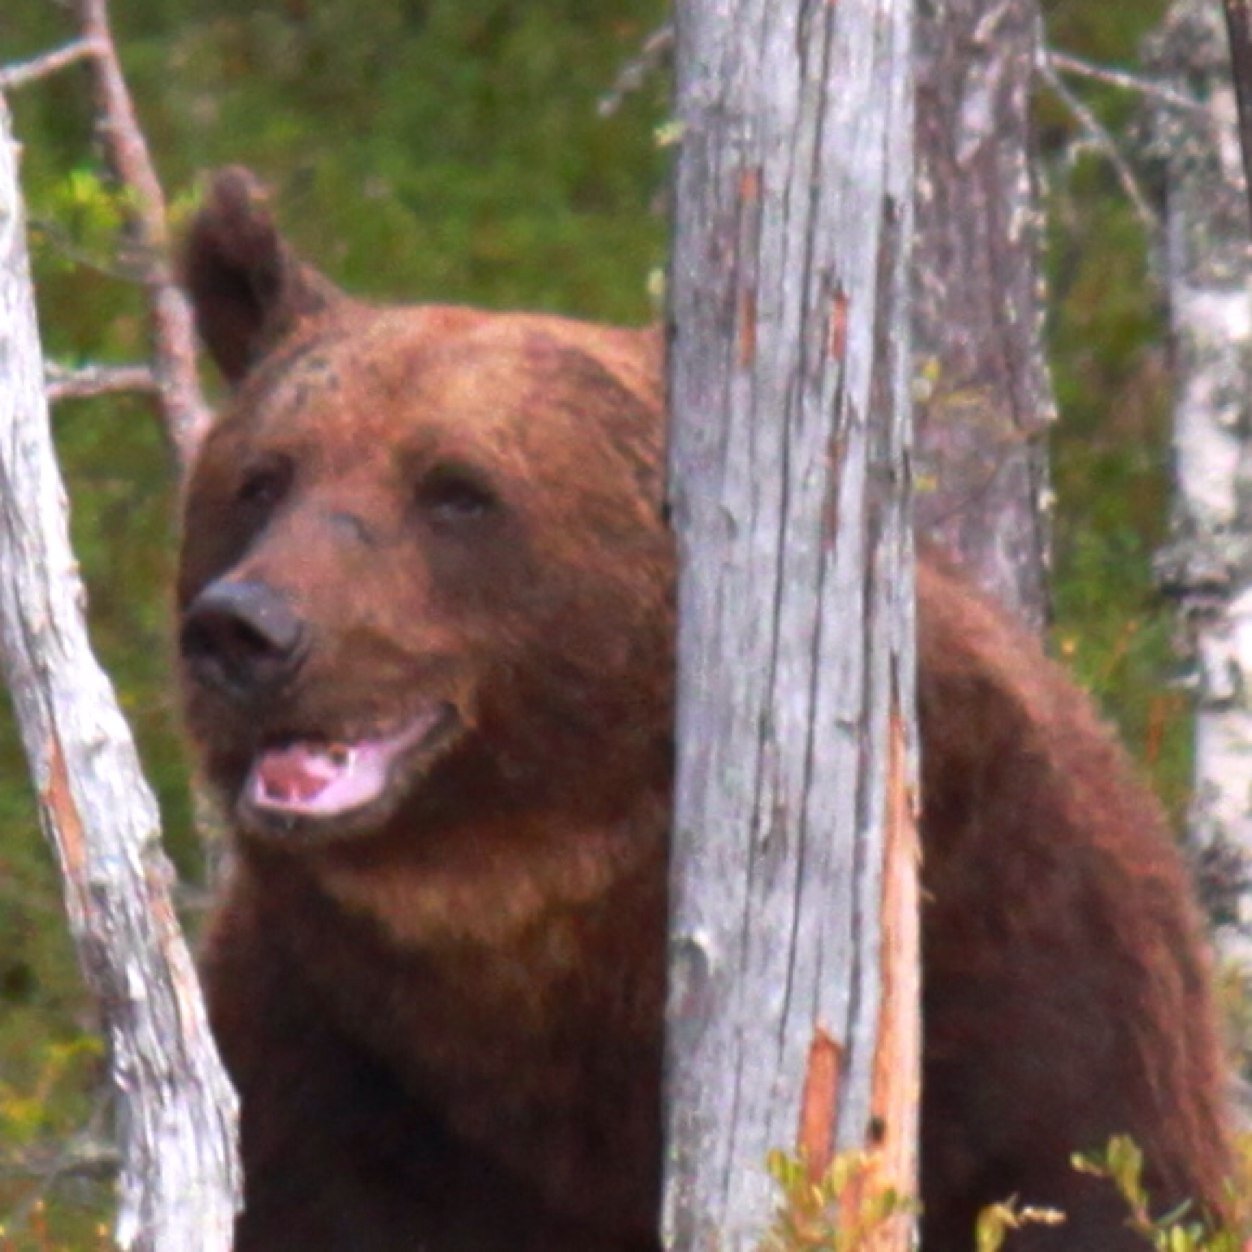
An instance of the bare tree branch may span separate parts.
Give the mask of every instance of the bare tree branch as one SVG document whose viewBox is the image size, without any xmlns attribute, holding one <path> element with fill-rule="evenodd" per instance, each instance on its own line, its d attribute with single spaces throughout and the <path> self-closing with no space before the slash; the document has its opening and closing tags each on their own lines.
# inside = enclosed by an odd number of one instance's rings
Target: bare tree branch
<svg viewBox="0 0 1252 1252">
<path fill-rule="evenodd" d="M 0 1179 L 7 1181 L 36 1180 L 41 1184 L 32 1199 L 44 1198 L 58 1180 L 71 1177 L 103 1181 L 116 1179 L 121 1162 L 116 1146 L 111 1140 L 95 1135 L 81 1134 L 58 1146 L 55 1152 L 28 1151 L 10 1160 L 0 1161 Z M 6 1218 L 6 1229 L 10 1229 L 21 1221 L 30 1201 L 26 1201 Z"/>
<path fill-rule="evenodd" d="M 94 365 L 73 369 L 48 362 L 45 365 L 45 392 L 48 400 L 53 403 L 68 399 L 78 399 L 123 392 L 143 392 L 156 390 L 158 385 L 152 370 L 146 366 L 112 366 Z"/>
<path fill-rule="evenodd" d="M 1162 104 L 1193 112 L 1205 112 L 1205 107 L 1202 103 L 1167 85 L 1117 68 L 1100 65 L 1050 47 L 1045 54 L 1052 67 L 1058 72 L 1088 79 L 1134 92 Z"/>
<path fill-rule="evenodd" d="M 10 91 L 54 74 L 68 66 L 95 55 L 96 50 L 94 45 L 89 39 L 79 38 L 62 47 L 40 55 L 27 61 L 0 68 L 0 91 Z"/>
<path fill-rule="evenodd" d="M 650 76 L 655 73 L 671 54 L 674 44 L 674 28 L 672 22 L 667 22 L 650 34 L 644 42 L 639 52 L 620 69 L 612 85 L 597 103 L 597 111 L 600 117 L 609 117 L 616 113 L 626 97 L 639 91 Z"/>
<path fill-rule="evenodd" d="M 1077 120 L 1084 134 L 1084 145 L 1101 154 L 1109 162 L 1145 229 L 1154 237 L 1160 229 L 1160 221 L 1141 188 L 1134 172 L 1109 133 L 1090 108 L 1072 92 L 1062 80 L 1051 55 L 1041 43 L 1038 72 L 1042 79 Z"/>
<path fill-rule="evenodd" d="M 94 47 L 92 66 L 99 129 L 108 162 L 116 178 L 132 191 L 134 198 L 133 228 L 140 257 L 141 277 L 151 301 L 154 348 L 154 373 L 163 422 L 181 467 L 185 468 L 210 420 L 209 411 L 203 398 L 196 373 L 194 320 L 187 298 L 175 281 L 169 258 L 169 239 L 164 195 L 144 139 L 119 64 L 109 24 L 106 0 L 75 0 L 82 37 Z"/>
<path fill-rule="evenodd" d="M 170 895 L 171 870 L 161 850 L 157 809 L 111 687 L 91 652 L 83 614 L 83 589 L 68 537 L 64 490 L 51 443 L 16 161 L 4 98 L 0 94 L 0 571 L 0 671 L 11 694 L 38 797 L 41 823 L 60 864 L 66 905 L 81 967 L 97 1001 L 110 1048 L 110 1075 L 118 1098 L 117 1132 L 122 1164 L 116 1240 L 126 1252 L 224 1252 L 230 1245 L 240 1189 L 235 1140 L 236 1101 L 215 1052 L 193 966 L 177 923 Z"/>
</svg>

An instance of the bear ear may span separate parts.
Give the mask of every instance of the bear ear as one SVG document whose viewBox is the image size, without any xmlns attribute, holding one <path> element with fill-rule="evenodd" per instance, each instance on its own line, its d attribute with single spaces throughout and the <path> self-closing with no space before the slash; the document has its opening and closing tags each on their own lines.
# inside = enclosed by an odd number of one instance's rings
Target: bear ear
<svg viewBox="0 0 1252 1252">
<path fill-rule="evenodd" d="M 261 185 L 251 172 L 241 167 L 225 167 L 210 177 L 202 205 L 187 236 L 182 259 L 182 277 L 191 297 L 199 333 L 225 378 L 236 385 L 262 356 L 302 319 L 319 314 L 344 297 L 330 281 L 298 260 L 278 230 L 268 210 Z"/>
</svg>

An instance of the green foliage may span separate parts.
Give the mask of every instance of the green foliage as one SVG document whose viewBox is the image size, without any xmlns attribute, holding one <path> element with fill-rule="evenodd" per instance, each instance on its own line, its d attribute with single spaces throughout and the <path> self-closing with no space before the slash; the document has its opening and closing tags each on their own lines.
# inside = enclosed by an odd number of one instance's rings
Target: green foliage
<svg viewBox="0 0 1252 1252">
<path fill-rule="evenodd" d="M 767 1159 L 767 1169 L 782 1195 L 772 1225 L 762 1244 L 762 1252 L 870 1252 L 892 1221 L 913 1216 L 917 1210 L 916 1202 L 882 1181 L 879 1155 L 872 1152 L 852 1151 L 837 1154 L 828 1169 L 817 1180 L 804 1157 L 774 1150 Z"/>
<path fill-rule="evenodd" d="M 0 1252 L 115 1252 L 116 1246 L 110 1237 L 107 1224 L 97 1220 L 80 1232 L 66 1231 L 63 1223 L 51 1214 L 46 1201 L 37 1200 L 22 1221 L 20 1230 L 11 1231 L 0 1223 Z"/>
<path fill-rule="evenodd" d="M 1230 1224 L 1217 1227 L 1191 1211 L 1189 1203 L 1159 1217 L 1152 1217 L 1151 1197 L 1143 1181 L 1143 1154 L 1137 1144 L 1128 1136 L 1115 1136 L 1102 1151 L 1074 1156 L 1074 1167 L 1084 1173 L 1110 1181 L 1126 1202 L 1129 1214 L 1128 1225 L 1146 1239 L 1157 1252 L 1243 1252 L 1252 1233 L 1252 1144 L 1242 1143 L 1238 1170 L 1229 1187 L 1231 1213 Z"/>
<path fill-rule="evenodd" d="M 761 1246 L 763 1252 L 869 1252 L 892 1219 L 915 1215 L 917 1203 L 882 1183 L 878 1158 L 872 1151 L 839 1153 L 827 1171 L 816 1182 L 803 1156 L 777 1151 L 770 1154 L 766 1168 L 782 1194 L 772 1226 Z M 1235 1173 L 1227 1185 L 1228 1209 L 1226 1225 L 1216 1226 L 1185 1204 L 1166 1214 L 1153 1217 L 1151 1197 L 1143 1182 L 1144 1154 L 1129 1136 L 1114 1136 L 1103 1150 L 1073 1156 L 1074 1169 L 1109 1182 L 1127 1203 L 1127 1226 L 1141 1234 L 1156 1252 L 1244 1252 L 1252 1238 L 1252 1135 L 1239 1140 Z M 1066 1215 L 1058 1209 L 1029 1205 L 1010 1198 L 980 1211 L 973 1234 L 974 1252 L 1000 1252 L 1010 1233 L 1032 1225 L 1062 1225 Z"/>
<path fill-rule="evenodd" d="M 95 1035 L 84 1035 L 51 1045 L 38 1057 L 39 1071 L 33 1084 L 16 1087 L 0 1078 L 0 1141 L 26 1142 L 47 1128 L 48 1109 L 51 1094 L 71 1069 L 84 1059 L 94 1060 L 102 1054 L 102 1044 Z"/>
<path fill-rule="evenodd" d="M 137 29 L 127 45 L 131 79 L 150 104 L 144 113 L 172 186 L 185 186 L 198 169 L 233 160 L 253 164 L 280 189 L 284 221 L 309 252 L 353 288 L 370 293 L 534 306 L 625 320 L 645 318 L 644 274 L 661 257 L 662 225 L 646 208 L 662 180 L 664 160 L 651 142 L 661 86 L 606 120 L 593 107 L 616 70 L 660 16 L 659 4 L 627 0 L 596 6 L 503 2 L 474 5 L 375 0 L 363 22 L 360 8 L 343 3 L 259 9 L 251 5 L 216 6 L 209 17 L 194 17 L 192 5 L 167 27 Z"/>
<path fill-rule="evenodd" d="M 67 171 L 63 178 L 49 187 L 46 200 L 47 216 L 33 221 L 32 246 L 45 252 L 49 265 L 70 272 L 80 265 L 111 274 L 116 270 L 121 234 L 128 217 L 130 197 L 126 191 L 108 183 L 94 170 L 78 167 Z"/>
<path fill-rule="evenodd" d="M 1181 817 L 1191 777 L 1191 734 L 1187 699 L 1174 683 L 1173 616 L 1155 592 L 1150 558 L 1164 538 L 1168 514 L 1169 375 L 1165 358 L 1166 330 L 1161 292 L 1154 283 L 1144 228 L 1105 157 L 1090 152 L 1071 166 L 1068 146 L 1081 129 L 1061 101 L 1045 94 L 1040 102 L 1039 119 L 1047 173 L 1050 356 L 1060 413 L 1052 444 L 1054 485 L 1060 504 L 1055 515 L 1054 644 L 1087 687 L 1115 718 L 1133 752 L 1144 762 L 1171 810 Z M 1163 2 L 1114 9 L 1060 0 L 1047 8 L 1049 37 L 1056 46 L 1100 62 L 1133 67 L 1143 38 L 1161 18 Z M 1141 99 L 1124 89 L 1068 81 L 1113 134 L 1123 135 L 1141 107 Z"/>
<path fill-rule="evenodd" d="M 1006 1201 L 987 1206 L 978 1215 L 975 1228 L 975 1252 L 999 1252 L 1010 1232 L 1032 1225 L 1062 1225 L 1066 1215 L 1054 1209 L 1020 1204 L 1014 1198 Z"/>
<path fill-rule="evenodd" d="M 1125 1200 L 1128 1212 L 1127 1225 L 1142 1236 L 1158 1252 L 1244 1252 L 1252 1235 L 1252 1139 L 1245 1138 L 1239 1143 L 1237 1168 L 1227 1187 L 1229 1202 L 1228 1224 L 1217 1227 L 1193 1214 L 1189 1202 L 1159 1217 L 1152 1217 L 1151 1197 L 1143 1182 L 1144 1156 L 1134 1140 L 1126 1136 L 1114 1136 L 1102 1151 L 1074 1155 L 1074 1169 L 1109 1182 Z M 1000 1252 L 1008 1233 L 1029 1224 L 1062 1224 L 1066 1216 L 1058 1210 L 1023 1206 L 1012 1200 L 986 1207 L 978 1216 L 975 1241 L 976 1252 Z"/>
<path fill-rule="evenodd" d="M 99 1036 L 85 1032 L 61 1041 L 54 1040 L 30 1055 L 30 1073 L 14 1074 L 12 1081 L 0 1078 L 0 1146 L 6 1158 L 28 1164 L 29 1177 L 0 1182 L 0 1213 L 14 1214 L 8 1224 L 0 1218 L 0 1252 L 69 1252 L 90 1248 L 105 1252 L 113 1246 L 107 1235 L 108 1196 L 99 1183 L 78 1181 L 60 1189 L 55 1205 L 46 1202 L 47 1180 L 55 1177 L 65 1137 L 64 1121 L 71 1110 L 80 1124 L 88 1118 L 85 1094 L 97 1083 L 103 1050 Z"/>
</svg>

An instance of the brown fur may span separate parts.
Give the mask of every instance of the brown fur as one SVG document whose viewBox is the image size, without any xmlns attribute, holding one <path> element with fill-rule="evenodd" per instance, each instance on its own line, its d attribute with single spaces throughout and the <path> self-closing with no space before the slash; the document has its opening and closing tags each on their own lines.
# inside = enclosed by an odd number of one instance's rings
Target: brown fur
<svg viewBox="0 0 1252 1252">
<path fill-rule="evenodd" d="M 313 633 L 299 671 L 265 699 L 219 689 L 188 665 L 187 714 L 209 775 L 236 811 L 238 861 L 208 938 L 205 967 L 215 1029 L 243 1100 L 247 1208 L 239 1224 L 238 1251 L 652 1252 L 658 1192 L 660 1020 L 663 992 L 665 846 L 670 786 L 672 555 L 661 513 L 661 366 L 654 336 L 549 318 L 442 308 L 379 310 L 346 299 L 289 255 L 241 171 L 219 174 L 189 243 L 188 274 L 206 340 L 237 392 L 200 454 L 189 484 L 179 600 L 188 617 L 215 579 L 245 580 L 275 589 Z M 966 1250 L 979 1206 L 1011 1195 L 1068 1209 L 1067 1230 L 1015 1235 L 1014 1249 L 1130 1250 L 1116 1201 L 1068 1168 L 1068 1154 L 1128 1131 L 1146 1148 L 1159 1201 L 1215 1204 L 1226 1157 L 1221 1071 L 1205 961 L 1183 872 L 1154 807 L 1085 700 L 1035 647 L 952 575 L 924 562 L 919 581 L 925 844 L 923 1190 L 926 1252 Z M 269 827 L 236 798 L 257 749 L 298 736 L 352 739 L 430 705 L 445 709 L 450 729 L 405 761 L 380 805 L 343 822 Z M 423 493 L 450 465 L 491 486 L 492 507 L 449 522 Z"/>
</svg>

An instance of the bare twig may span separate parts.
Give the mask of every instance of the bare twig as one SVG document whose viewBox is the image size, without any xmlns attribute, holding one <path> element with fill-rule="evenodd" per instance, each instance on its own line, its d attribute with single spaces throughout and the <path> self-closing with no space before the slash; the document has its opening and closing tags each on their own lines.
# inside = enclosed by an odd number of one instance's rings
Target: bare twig
<svg viewBox="0 0 1252 1252">
<path fill-rule="evenodd" d="M 157 381 L 151 369 L 146 366 L 110 366 L 94 365 L 72 369 L 48 361 L 45 365 L 45 392 L 49 401 L 54 403 L 67 399 L 80 399 L 123 392 L 147 392 L 157 390 Z"/>
<path fill-rule="evenodd" d="M 1223 0 L 1229 40 L 1232 72 L 1237 102 L 1240 140 L 1249 212 L 1252 221 L 1252 0 Z"/>
<path fill-rule="evenodd" d="M 1205 106 L 1200 102 L 1160 82 L 1123 70 L 1094 63 L 1053 48 L 1046 51 L 1044 55 L 1055 71 L 1099 82 L 1133 92 L 1169 106 L 1192 112 L 1205 112 Z"/>
<path fill-rule="evenodd" d="M 85 269 L 106 278 L 130 284 L 143 283 L 142 274 L 133 262 L 129 263 L 122 256 L 105 259 L 76 243 L 67 229 L 53 219 L 32 214 L 28 218 L 28 231 L 32 239 L 36 239 L 55 251 L 61 258 L 75 266 Z"/>
<path fill-rule="evenodd" d="M 56 1152 L 29 1152 L 0 1162 L 0 1179 L 7 1181 L 38 1181 L 40 1185 L 33 1199 L 43 1198 L 57 1181 L 69 1177 L 100 1181 L 111 1181 L 117 1176 L 121 1157 L 111 1140 L 83 1135 L 75 1138 L 60 1146 Z M 5 1219 L 8 1227 L 18 1224 L 24 1215 L 25 1206 L 12 1210 Z"/>
<path fill-rule="evenodd" d="M 82 37 L 94 47 L 92 66 L 100 133 L 108 162 L 118 180 L 132 190 L 133 218 L 141 275 L 151 301 L 154 347 L 154 373 L 163 421 L 181 467 L 185 468 L 210 419 L 196 375 L 194 321 L 188 300 L 174 279 L 169 259 L 169 242 L 165 200 L 121 71 L 109 24 L 106 0 L 75 0 Z"/>
<path fill-rule="evenodd" d="M 92 42 L 84 38 L 79 38 L 63 46 L 26 61 L 0 68 L 0 91 L 10 91 L 51 75 L 70 65 L 94 55 L 96 50 Z"/>
<path fill-rule="evenodd" d="M 601 96 L 597 104 L 597 111 L 600 117 L 609 117 L 616 113 L 626 97 L 640 90 L 646 81 L 670 56 L 674 43 L 674 28 L 672 22 L 667 22 L 649 35 L 641 46 L 640 51 L 622 67 L 608 91 Z"/>
<path fill-rule="evenodd" d="M 1076 119 L 1084 134 L 1084 145 L 1099 153 L 1109 162 L 1145 229 L 1154 236 L 1159 230 L 1160 223 L 1133 171 L 1110 134 L 1091 109 L 1069 89 L 1061 79 L 1052 57 L 1042 46 L 1037 69 L 1039 75 Z"/>
</svg>

